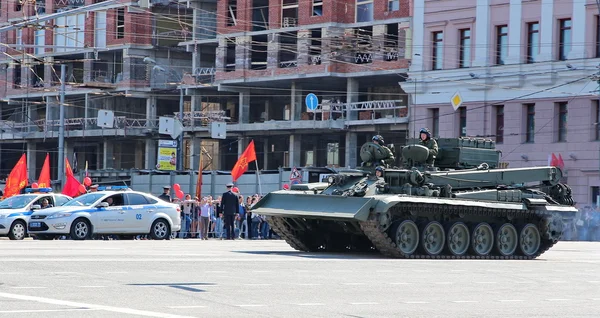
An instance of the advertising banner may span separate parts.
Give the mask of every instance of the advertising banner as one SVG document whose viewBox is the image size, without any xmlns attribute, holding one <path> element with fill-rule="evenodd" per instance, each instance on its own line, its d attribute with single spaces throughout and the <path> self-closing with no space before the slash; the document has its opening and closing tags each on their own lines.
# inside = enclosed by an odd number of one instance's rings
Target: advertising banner
<svg viewBox="0 0 600 318">
<path fill-rule="evenodd" d="M 157 163 L 156 168 L 159 170 L 163 170 L 172 171 L 176 170 L 177 146 L 177 140 L 158 140 L 158 152 Z"/>
</svg>

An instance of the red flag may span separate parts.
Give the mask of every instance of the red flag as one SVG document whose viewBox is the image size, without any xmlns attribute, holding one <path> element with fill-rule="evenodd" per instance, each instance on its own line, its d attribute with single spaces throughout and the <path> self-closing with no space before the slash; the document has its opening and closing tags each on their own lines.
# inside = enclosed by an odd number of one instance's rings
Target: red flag
<svg viewBox="0 0 600 318">
<path fill-rule="evenodd" d="M 253 139 L 247 147 L 236 163 L 231 172 L 232 177 L 235 182 L 242 174 L 248 170 L 248 164 L 251 162 L 256 160 L 256 154 Z"/>
<path fill-rule="evenodd" d="M 564 162 L 561 154 L 559 154 L 558 157 L 557 162 L 557 166 L 562 170 L 564 170 Z"/>
<path fill-rule="evenodd" d="M 22 189 L 28 185 L 28 180 L 27 167 L 26 156 L 27 155 L 23 154 L 10 173 L 6 180 L 6 185 L 4 191 L 4 198 L 6 198 L 19 194 Z"/>
<path fill-rule="evenodd" d="M 38 187 L 41 188 L 47 188 L 51 187 L 50 168 L 50 161 L 49 154 L 47 154 L 38 180 Z"/>
<path fill-rule="evenodd" d="M 62 191 L 62 194 L 72 197 L 75 197 L 81 194 L 81 190 L 82 184 L 75 178 L 73 174 L 69 174 L 71 175 L 67 175 L 65 184 Z"/>
<path fill-rule="evenodd" d="M 65 174 L 68 178 L 68 176 L 73 176 L 73 172 L 70 164 L 67 158 L 65 158 Z"/>
<path fill-rule="evenodd" d="M 552 153 L 551 156 L 552 160 L 551 158 L 550 166 L 557 167 L 558 165 L 558 159 L 554 153 Z"/>
</svg>

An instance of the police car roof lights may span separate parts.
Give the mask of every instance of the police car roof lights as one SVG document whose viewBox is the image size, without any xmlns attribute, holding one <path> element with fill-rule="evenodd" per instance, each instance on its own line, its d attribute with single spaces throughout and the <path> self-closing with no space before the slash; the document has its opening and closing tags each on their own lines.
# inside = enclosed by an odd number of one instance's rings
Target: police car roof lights
<svg viewBox="0 0 600 318">
<path fill-rule="evenodd" d="M 98 189 L 98 191 L 127 191 L 132 190 L 127 186 L 99 186 Z"/>
<path fill-rule="evenodd" d="M 27 188 L 26 190 L 25 188 L 25 193 L 52 193 L 53 191 L 53 189 L 51 188 L 36 188 L 38 189 L 31 188 Z"/>
</svg>

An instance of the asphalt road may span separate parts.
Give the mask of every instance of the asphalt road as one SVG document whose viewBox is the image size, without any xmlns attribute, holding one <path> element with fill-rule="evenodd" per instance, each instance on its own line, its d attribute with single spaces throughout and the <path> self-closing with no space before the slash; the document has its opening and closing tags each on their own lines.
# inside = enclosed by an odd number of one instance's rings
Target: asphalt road
<svg viewBox="0 0 600 318">
<path fill-rule="evenodd" d="M 0 240 L 0 317 L 295 317 L 504 317 L 509 316 L 532 317 L 599 317 L 600 311 L 600 243 L 561 242 L 536 261 L 438 260 L 394 260 L 372 255 L 313 254 L 295 252 L 284 241 L 210 241 L 188 240 L 154 241 L 14 241 Z"/>
</svg>

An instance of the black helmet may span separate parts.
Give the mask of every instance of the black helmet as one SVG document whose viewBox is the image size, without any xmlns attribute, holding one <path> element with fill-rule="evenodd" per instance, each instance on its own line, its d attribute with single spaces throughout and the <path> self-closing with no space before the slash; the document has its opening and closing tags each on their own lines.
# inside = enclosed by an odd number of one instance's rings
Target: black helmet
<svg viewBox="0 0 600 318">
<path fill-rule="evenodd" d="M 375 170 L 377 171 L 384 172 L 384 168 L 381 166 L 377 166 Z"/>
<path fill-rule="evenodd" d="M 426 134 L 428 138 L 431 138 L 431 133 L 429 129 L 427 128 L 421 128 L 420 132 L 421 133 L 419 134 L 424 133 Z"/>
<path fill-rule="evenodd" d="M 372 141 L 379 144 L 379 145 L 383 145 L 384 144 L 384 140 L 382 136 L 380 135 L 376 135 L 372 137 Z"/>
</svg>

